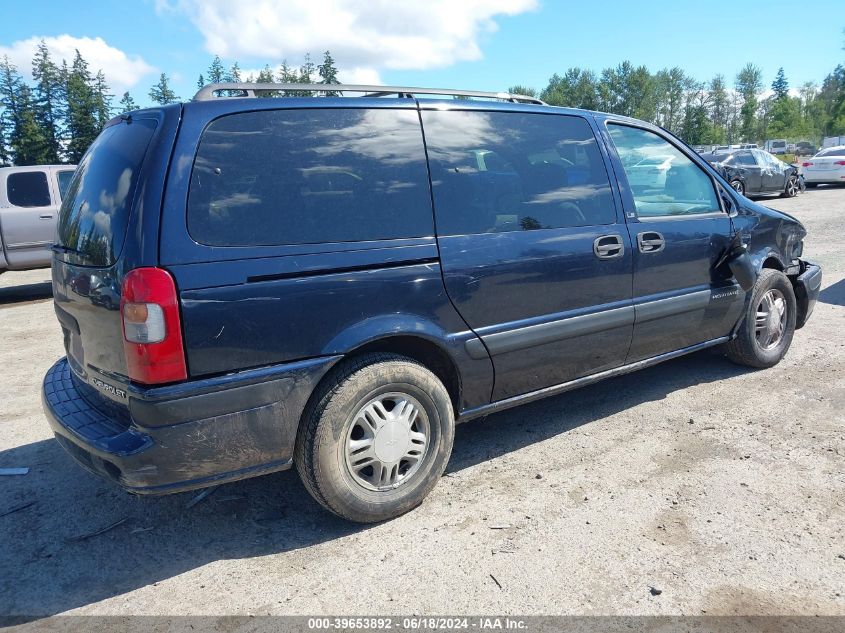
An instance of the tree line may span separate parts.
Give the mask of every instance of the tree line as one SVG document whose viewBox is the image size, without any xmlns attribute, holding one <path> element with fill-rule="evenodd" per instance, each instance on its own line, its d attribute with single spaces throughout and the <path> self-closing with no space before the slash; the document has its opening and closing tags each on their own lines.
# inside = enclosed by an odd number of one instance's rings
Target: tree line
<svg viewBox="0 0 845 633">
<path fill-rule="evenodd" d="M 28 83 L 6 55 L 0 63 L 0 166 L 68 163 L 77 164 L 89 146 L 113 116 L 138 109 L 138 104 L 128 91 L 116 102 L 102 69 L 92 72 L 90 65 L 77 50 L 70 66 L 64 59 L 60 64 L 53 60 L 45 42 L 41 41 L 36 49 L 31 66 L 32 82 Z M 284 62 L 275 73 L 269 64 L 256 74 L 243 77 L 237 61 L 227 68 L 218 56 L 214 57 L 207 71 L 198 78 L 198 89 L 209 83 L 234 82 L 324 84 L 338 84 L 337 69 L 331 53 L 326 51 L 320 64 L 314 63 L 308 54 L 301 66 L 295 67 Z M 153 104 L 164 105 L 181 101 L 172 87 L 170 78 L 163 72 L 146 95 Z M 286 93 L 292 96 L 311 96 L 311 92 L 302 90 Z M 333 95 L 338 93 L 328 90 L 322 94 Z"/>
<path fill-rule="evenodd" d="M 750 62 L 735 75 L 732 87 L 722 73 L 705 82 L 697 80 L 678 67 L 666 68 L 653 73 L 644 66 L 635 67 L 627 60 L 615 67 L 605 68 L 599 75 L 588 69 L 572 67 L 562 75 L 554 74 L 542 91 L 519 85 L 510 88 L 511 92 L 540 98 L 550 104 L 601 111 L 633 117 L 659 125 L 675 134 L 691 145 L 701 145 L 764 141 L 773 138 L 819 142 L 823 136 L 845 134 L 845 66 L 840 64 L 826 76 L 820 87 L 811 81 L 801 85 L 796 96 L 792 95 L 783 68 L 779 69 L 771 84 L 771 93 L 765 96 L 762 70 Z"/>
<path fill-rule="evenodd" d="M 756 142 L 775 137 L 818 143 L 824 135 L 845 135 L 845 65 L 840 64 L 827 75 L 820 86 L 810 81 L 800 86 L 795 96 L 781 67 L 772 81 L 770 93 L 765 87 L 761 70 L 751 62 L 740 70 L 731 84 L 722 73 L 703 83 L 676 66 L 654 72 L 626 61 L 598 73 L 579 67 L 570 68 L 562 75 L 555 73 L 542 91 L 519 85 L 511 87 L 509 91 L 542 98 L 548 104 L 609 112 L 645 120 L 662 126 L 692 145 Z M 32 62 L 32 82 L 28 83 L 6 56 L 0 64 L 0 165 L 77 163 L 111 117 L 140 107 L 128 91 L 116 103 L 101 68 L 95 72 L 77 50 L 71 63 L 56 64 L 43 40 L 37 47 Z M 318 65 L 306 54 L 303 65 L 293 66 L 284 61 L 276 70 L 268 64 L 259 71 L 245 76 L 237 61 L 227 67 L 216 55 L 205 72 L 198 76 L 197 86 L 228 82 L 338 84 L 337 69 L 329 50 Z M 151 103 L 163 105 L 181 101 L 164 72 L 146 94 Z M 291 96 L 309 96 L 313 93 L 305 90 L 277 94 Z M 320 93 L 331 97 L 339 93 L 327 90 Z"/>
</svg>

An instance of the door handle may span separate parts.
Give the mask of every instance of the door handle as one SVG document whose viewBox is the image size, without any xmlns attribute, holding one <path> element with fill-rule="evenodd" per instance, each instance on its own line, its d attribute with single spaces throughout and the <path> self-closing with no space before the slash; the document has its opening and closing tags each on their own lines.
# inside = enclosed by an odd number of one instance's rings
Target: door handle
<svg viewBox="0 0 845 633">
<path fill-rule="evenodd" d="M 621 257 L 624 252 L 624 244 L 620 235 L 615 234 L 600 236 L 594 240 L 594 252 L 597 257 L 601 259 L 612 259 Z"/>
<path fill-rule="evenodd" d="M 654 253 L 663 250 L 665 246 L 665 239 L 659 232 L 651 231 L 642 232 L 637 235 L 637 241 L 640 252 L 645 253 Z"/>
<path fill-rule="evenodd" d="M 52 219 L 54 215 L 50 214 L 42 214 L 38 216 L 41 219 Z"/>
</svg>

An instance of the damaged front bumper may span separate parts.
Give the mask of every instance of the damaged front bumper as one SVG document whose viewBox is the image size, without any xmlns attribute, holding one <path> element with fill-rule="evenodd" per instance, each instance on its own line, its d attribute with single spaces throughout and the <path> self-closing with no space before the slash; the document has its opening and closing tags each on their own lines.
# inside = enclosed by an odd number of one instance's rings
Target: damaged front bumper
<svg viewBox="0 0 845 633">
<path fill-rule="evenodd" d="M 792 280 L 796 298 L 797 308 L 796 329 L 803 327 L 811 315 L 819 296 L 822 282 L 822 270 L 820 266 L 807 260 L 799 260 L 799 274 Z"/>
<path fill-rule="evenodd" d="M 43 408 L 58 441 L 74 459 L 87 469 L 118 484 L 130 492 L 141 494 L 159 494 L 183 491 L 290 468 L 299 419 L 313 388 L 338 357 L 327 357 L 154 388 L 128 387 L 125 406 L 105 407 L 85 392 L 90 389 L 73 373 L 65 357 L 57 362 L 45 376 L 42 391 Z"/>
</svg>

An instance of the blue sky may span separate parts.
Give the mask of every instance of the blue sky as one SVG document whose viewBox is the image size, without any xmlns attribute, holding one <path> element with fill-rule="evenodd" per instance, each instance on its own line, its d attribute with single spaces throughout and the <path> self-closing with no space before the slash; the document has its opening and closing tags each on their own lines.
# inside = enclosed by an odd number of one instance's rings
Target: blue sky
<svg viewBox="0 0 845 633">
<path fill-rule="evenodd" d="M 194 95 L 196 79 L 216 52 L 228 62 L 238 59 L 242 68 L 256 69 L 285 60 L 298 66 L 307 50 L 317 57 L 327 48 L 331 49 L 346 81 L 496 90 L 518 83 L 542 89 L 552 74 L 576 65 L 598 71 L 626 59 L 654 70 L 675 64 L 702 81 L 721 71 L 731 84 L 736 73 L 749 60 L 762 68 L 766 86 L 782 65 L 793 88 L 808 80 L 819 82 L 839 63 L 845 63 L 845 0 L 813 0 L 801 4 L 792 0 L 696 1 L 664 0 L 573 2 L 561 0 L 258 0 L 130 0 L 103 2 L 31 0 L 4 4 L 4 17 L 0 26 L 0 55 L 7 54 L 20 66 L 27 67 L 34 39 L 44 37 L 57 56 L 70 55 L 77 46 L 96 68 L 101 66 L 116 93 L 128 89 L 142 105 L 159 72 L 167 72 L 182 99 Z"/>
</svg>

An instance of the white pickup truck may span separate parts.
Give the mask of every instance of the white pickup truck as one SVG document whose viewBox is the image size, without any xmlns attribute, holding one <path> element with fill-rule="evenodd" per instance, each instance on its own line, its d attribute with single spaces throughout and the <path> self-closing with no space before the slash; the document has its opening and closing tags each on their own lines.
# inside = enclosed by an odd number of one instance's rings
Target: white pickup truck
<svg viewBox="0 0 845 633">
<path fill-rule="evenodd" d="M 58 212 L 62 198 L 70 183 L 75 169 L 74 165 L 50 165 L 0 168 L 0 274 L 8 270 L 24 270 L 51 267 L 51 247 L 54 241 Z"/>
</svg>

